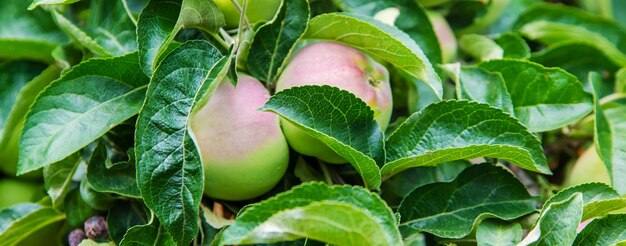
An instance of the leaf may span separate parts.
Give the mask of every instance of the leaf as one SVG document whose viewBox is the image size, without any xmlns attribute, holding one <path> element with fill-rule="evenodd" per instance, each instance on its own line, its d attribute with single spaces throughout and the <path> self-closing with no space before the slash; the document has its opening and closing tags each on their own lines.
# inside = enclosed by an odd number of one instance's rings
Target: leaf
<svg viewBox="0 0 626 246">
<path fill-rule="evenodd" d="M 414 40 L 421 49 L 432 64 L 438 64 L 442 62 L 442 50 L 438 39 L 435 33 L 433 25 L 428 16 L 424 7 L 414 1 L 408 0 L 343 0 L 339 6 L 346 11 L 373 17 L 382 22 L 396 27 L 400 30 L 407 34 L 410 38 Z M 390 18 L 385 14 L 392 13 L 398 14 L 394 18 Z"/>
<path fill-rule="evenodd" d="M 550 204 L 567 199 L 575 193 L 581 193 L 583 196 L 583 206 L 584 204 L 582 221 L 592 218 L 605 215 L 609 212 L 626 207 L 626 198 L 622 199 L 618 193 L 614 189 L 607 185 L 602 183 L 587 183 L 567 188 L 561 191 L 548 199 L 545 203 L 544 207 Z"/>
<path fill-rule="evenodd" d="M 601 79 L 599 74 L 595 73 L 589 77 L 594 90 L 595 112 L 595 135 L 596 139 L 595 143 L 599 154 L 602 159 L 611 178 L 612 186 L 621 194 L 626 193 L 626 180 L 623 178 L 626 173 L 626 149 L 623 148 L 626 146 L 626 114 L 624 114 L 626 107 L 626 101 L 618 102 L 612 102 L 604 106 L 600 104 L 598 96 L 598 91 L 601 85 Z"/>
<path fill-rule="evenodd" d="M 431 88 L 438 98 L 442 98 L 442 83 L 432 66 L 418 45 L 406 34 L 394 27 L 385 24 L 366 16 L 347 14 L 331 13 L 316 16 L 309 21 L 309 25 L 303 39 L 311 39 L 333 41 L 345 44 L 351 46 L 360 50 L 375 58 L 388 62 L 403 71 L 425 83 Z"/>
<path fill-rule="evenodd" d="M 212 0 L 151 0 L 140 14 L 137 25 L 137 36 L 139 52 L 139 59 L 141 68 L 146 75 L 151 76 L 159 63 L 161 57 L 167 53 L 167 50 L 177 33 L 184 28 L 197 28 L 209 32 L 215 32 L 221 27 L 225 25 L 224 17 Z"/>
<path fill-rule="evenodd" d="M 590 44 L 594 45 L 615 62 L 622 65 L 626 65 L 626 30 L 613 21 L 608 19 L 599 17 L 576 8 L 561 5 L 541 4 L 533 7 L 520 16 L 516 23 L 514 28 L 530 39 L 549 44 L 567 40 L 585 40 Z"/>
<path fill-rule="evenodd" d="M 476 34 L 467 34 L 462 36 L 459 40 L 459 47 L 465 52 L 479 61 L 483 61 L 495 59 L 499 59 L 503 58 L 504 50 L 494 41 L 484 36 Z"/>
<path fill-rule="evenodd" d="M 448 161 L 463 159 L 468 159 L 485 156 L 504 159 L 528 170 L 549 174 L 550 170 L 547 165 L 540 141 L 515 119 L 500 110 L 484 104 L 466 101 L 447 100 L 432 104 L 412 115 L 395 130 L 386 140 L 385 147 L 387 156 L 386 163 L 380 171 L 385 179 L 411 167 L 422 166 L 433 166 Z"/>
<path fill-rule="evenodd" d="M 221 244 L 239 244 L 268 243 L 293 240 L 301 238 L 308 238 L 336 245 L 402 245 L 401 238 L 396 226 L 396 218 L 392 212 L 378 196 L 362 188 L 351 186 L 330 186 L 320 183 L 307 183 L 296 187 L 291 190 L 245 208 L 237 217 L 234 223 L 223 232 Z"/>
<path fill-rule="evenodd" d="M 142 204 L 136 202 L 132 201 L 117 201 L 108 211 L 106 220 L 107 222 L 107 227 L 110 237 L 115 243 L 119 244 L 122 240 L 127 231 L 132 227 L 139 225 L 143 225 L 148 222 Z"/>
<path fill-rule="evenodd" d="M 539 63 L 547 67 L 558 67 L 571 73 L 577 77 L 581 81 L 587 81 L 589 72 L 596 71 L 594 72 L 602 73 L 606 71 L 613 72 L 618 69 L 618 64 L 615 64 L 594 45 L 584 41 L 585 40 L 573 40 L 571 41 L 563 41 L 552 45 L 540 51 L 533 54 L 531 61 Z M 586 59 L 578 59 L 583 57 Z"/>
<path fill-rule="evenodd" d="M 81 0 L 33 0 L 31 4 L 28 8 L 28 10 L 32 10 L 31 11 L 39 6 L 48 5 L 54 5 L 69 4 L 74 3 L 79 1 Z"/>
<path fill-rule="evenodd" d="M 405 236 L 421 231 L 430 233 L 439 237 L 450 238 L 461 238 L 469 234 L 482 219 L 489 217 L 495 217 L 507 220 L 511 220 L 535 211 L 535 200 L 521 183 L 509 172 L 505 169 L 488 164 L 481 164 L 468 167 L 453 181 L 446 183 L 435 183 L 422 186 L 416 189 L 406 196 L 398 208 L 402 220 L 400 226 L 401 230 Z"/>
<path fill-rule="evenodd" d="M 83 226 L 84 222 L 90 217 L 97 214 L 97 211 L 88 205 L 82 200 L 78 187 L 70 191 L 65 198 L 63 205 L 64 205 L 64 210 L 66 214 L 67 220 L 68 225 L 72 228 Z"/>
<path fill-rule="evenodd" d="M 211 93 L 225 75 L 229 60 L 221 55 L 218 50 L 205 41 L 190 41 L 183 44 L 167 56 L 155 72 L 150 83 L 146 96 L 146 100 L 137 120 L 135 139 L 135 152 L 137 160 L 137 183 L 145 203 L 153 212 L 179 245 L 188 245 L 198 233 L 198 212 L 203 189 L 203 170 L 199 154 L 187 128 L 192 109 L 206 93 Z"/>
<path fill-rule="evenodd" d="M 485 5 L 486 9 L 472 10 L 479 12 L 479 16 L 474 16 L 474 22 L 469 26 L 456 30 L 458 34 L 478 33 L 491 34 L 496 34 L 509 31 L 521 14 L 525 13 L 525 10 L 542 1 L 536 0 L 526 0 L 504 1 L 473 1 L 459 1 L 460 3 L 467 2 L 471 3 L 474 2 L 480 5 Z M 468 19 L 467 14 L 468 10 L 462 9 L 457 13 L 461 15 L 456 18 Z"/>
<path fill-rule="evenodd" d="M 159 224 L 158 220 L 154 219 L 151 222 L 145 225 L 140 225 L 131 227 L 126 233 L 120 243 L 120 246 L 165 246 L 176 245 L 170 234 Z"/>
<path fill-rule="evenodd" d="M 82 160 L 79 154 L 75 153 L 58 162 L 48 166 L 44 167 L 43 175 L 45 188 L 52 201 L 52 203 L 56 208 L 64 200 L 65 196 L 69 190 L 71 184 L 72 178 L 79 164 Z"/>
<path fill-rule="evenodd" d="M 503 57 L 507 58 L 526 59 L 530 58 L 531 54 L 530 53 L 530 49 L 528 45 L 524 39 L 518 34 L 514 32 L 506 32 L 501 34 L 493 40 L 504 50 Z"/>
<path fill-rule="evenodd" d="M 461 99 L 465 99 L 478 102 L 490 104 L 490 105 L 501 109 L 505 112 L 514 115 L 512 101 L 504 80 L 501 75 L 497 73 L 493 73 L 479 67 L 465 67 L 461 68 L 459 63 L 446 65 L 445 70 L 450 70 L 451 74 L 450 79 L 456 83 L 456 88 L 457 98 Z"/>
<path fill-rule="evenodd" d="M 592 111 L 592 98 L 590 94 L 585 92 L 581 82 L 574 76 L 558 68 L 546 68 L 538 64 L 521 60 L 505 59 L 503 60 L 494 60 L 481 63 L 479 67 L 494 72 L 501 73 L 511 97 L 516 118 L 525 125 L 532 132 L 542 132 L 560 128 L 577 121 Z"/>
<path fill-rule="evenodd" d="M 541 216 L 527 237 L 518 245 L 559 245 L 570 245 L 573 243 L 576 236 L 576 231 L 578 226 L 581 221 L 583 210 L 583 195 L 580 193 L 575 193 L 561 201 L 556 201 L 544 207 L 540 214 Z"/>
<path fill-rule="evenodd" d="M 92 0 L 89 7 L 90 11 L 83 25 L 77 25 L 61 13 L 53 11 L 53 16 L 59 27 L 62 30 L 76 42 L 96 55 L 101 57 L 116 56 L 127 54 L 137 49 L 137 43 L 135 29 L 135 25 L 127 13 L 122 0 Z"/>
<path fill-rule="evenodd" d="M 510 223 L 492 219 L 488 219 L 481 222 L 477 228 L 476 233 L 477 245 L 482 246 L 492 245 L 495 246 L 502 246 L 515 245 L 521 241 L 523 231 L 521 225 L 517 223 Z"/>
<path fill-rule="evenodd" d="M 0 242 L 5 245 L 12 245 L 17 243 L 42 228 L 53 223 L 64 219 L 65 215 L 54 209 L 33 203 L 22 203 L 0 210 Z"/>
<path fill-rule="evenodd" d="M 61 160 L 95 140 L 114 126 L 124 121 L 137 113 L 143 101 L 147 82 L 147 78 L 139 70 L 136 53 L 119 57 L 88 60 L 74 67 L 40 93 L 27 115 L 22 134 L 19 143 L 20 150 L 18 164 L 18 175 L 43 167 Z"/>
<path fill-rule="evenodd" d="M 583 230 L 577 235 L 573 245 L 615 245 L 626 240 L 626 227 L 623 226 L 626 224 L 626 214 L 615 214 L 602 218 L 596 219 L 587 224 Z"/>
<path fill-rule="evenodd" d="M 259 110 L 274 112 L 327 145 L 334 151 L 353 165 L 362 178 L 365 186 L 371 189 L 379 189 L 381 183 L 379 167 L 384 161 L 383 134 L 379 127 L 374 120 L 374 112 L 362 101 L 352 94 L 334 87 L 326 86 L 303 86 L 291 88 L 277 93 Z"/>
<path fill-rule="evenodd" d="M 26 76 L 19 70 L 26 69 L 33 69 L 33 64 L 26 62 L 19 62 L 17 63 L 9 63 L 14 65 L 8 65 L 5 70 L 11 74 L 10 78 L 5 79 L 7 75 L 0 72 L 0 77 L 3 77 L 2 81 L 11 82 L 13 86 L 5 85 L 0 85 L 1 88 L 5 88 L 0 94 L 7 93 L 12 95 L 0 95 L 0 101 L 5 101 L 0 103 L 3 113 L 0 114 L 0 121 L 4 128 L 0 130 L 0 164 L 0 169 L 6 174 L 14 176 L 16 173 L 18 158 L 18 143 L 25 119 L 25 115 L 38 94 L 52 81 L 58 78 L 61 69 L 55 66 L 50 66 L 43 71 L 29 82 L 19 89 L 19 91 L 7 89 L 27 81 L 19 82 L 23 78 L 28 78 L 34 74 Z M 24 64 L 31 64 L 27 66 Z"/>
<path fill-rule="evenodd" d="M 80 246 L 115 246 L 116 244 L 112 242 L 108 241 L 104 242 L 97 241 L 92 239 L 84 239 L 77 245 Z"/>
<path fill-rule="evenodd" d="M 140 192 L 136 180 L 135 160 L 133 156 L 126 162 L 112 164 L 110 158 L 107 158 L 106 148 L 103 144 L 99 144 L 95 149 L 87 168 L 87 179 L 91 187 L 98 192 L 108 192 L 117 194 L 128 197 L 140 198 Z M 133 155 L 135 153 L 130 152 L 129 155 Z M 110 167 L 108 167 L 107 162 Z"/>
<path fill-rule="evenodd" d="M 0 0 L 0 33 L 0 58 L 9 60 L 28 59 L 50 63 L 55 62 L 51 55 L 54 49 L 68 40 L 66 36 L 59 30 L 48 13 L 41 9 L 36 9 L 32 11 L 27 10 L 30 1 Z"/>
<path fill-rule="evenodd" d="M 255 77 L 262 81 L 273 84 L 280 73 L 283 66 L 287 61 L 286 57 L 290 55 L 293 51 L 297 42 L 307 29 L 307 25 L 310 15 L 309 5 L 307 0 L 285 0 L 280 9 L 276 17 L 270 22 L 262 26 L 257 30 L 250 48 L 247 60 L 249 72 Z"/>
</svg>

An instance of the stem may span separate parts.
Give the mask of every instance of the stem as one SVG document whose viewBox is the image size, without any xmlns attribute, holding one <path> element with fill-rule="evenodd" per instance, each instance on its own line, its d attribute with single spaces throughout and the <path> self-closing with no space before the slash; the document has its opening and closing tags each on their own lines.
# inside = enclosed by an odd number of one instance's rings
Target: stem
<svg viewBox="0 0 626 246">
<path fill-rule="evenodd" d="M 333 185 L 333 182 L 331 174 L 329 169 L 326 163 L 319 161 L 319 164 L 326 180 L 327 184 L 332 185 Z"/>
<path fill-rule="evenodd" d="M 241 7 L 238 2 L 237 0 L 230 0 L 240 13 L 240 27 L 243 20 L 244 23 L 245 21 L 245 25 L 248 26 L 249 24 L 247 17 L 245 15 L 247 3 L 247 0 L 244 0 L 244 7 Z"/>
</svg>

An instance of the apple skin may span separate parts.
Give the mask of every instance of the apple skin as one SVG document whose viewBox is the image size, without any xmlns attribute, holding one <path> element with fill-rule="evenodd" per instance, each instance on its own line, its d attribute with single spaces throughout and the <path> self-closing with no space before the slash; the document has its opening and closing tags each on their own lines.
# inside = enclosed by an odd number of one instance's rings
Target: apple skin
<svg viewBox="0 0 626 246">
<path fill-rule="evenodd" d="M 251 199 L 267 192 L 278 183 L 286 171 L 289 161 L 289 147 L 281 130 L 278 115 L 257 110 L 266 103 L 270 96 L 268 90 L 257 80 L 249 76 L 241 75 L 235 88 L 229 80 L 223 80 L 216 90 L 206 103 L 191 120 L 191 127 L 195 140 L 199 147 L 204 168 L 205 181 L 204 192 L 207 196 L 218 199 L 235 201 Z"/>
<path fill-rule="evenodd" d="M 262 21 L 268 21 L 272 19 L 280 6 L 282 0 L 248 0 L 248 4 L 246 12 L 246 16 L 249 22 L 252 24 Z M 216 0 L 214 1 L 220 10 L 224 15 L 226 23 L 226 28 L 237 28 L 239 24 L 240 15 L 239 11 L 236 7 L 232 2 L 232 0 Z M 238 4 L 243 7 L 243 0 L 237 0 Z"/>
<path fill-rule="evenodd" d="M 592 182 L 599 182 L 611 185 L 610 177 L 604 163 L 601 159 L 596 150 L 595 146 L 592 146 L 585 150 L 583 153 L 569 169 L 566 173 L 564 184 L 565 187 L 569 187 Z"/>
<path fill-rule="evenodd" d="M 455 61 L 457 56 L 457 40 L 451 28 L 446 20 L 440 13 L 433 11 L 428 11 L 427 15 L 433 27 L 435 34 L 439 41 L 441 47 L 442 53 L 442 63 L 451 63 Z"/>
<path fill-rule="evenodd" d="M 384 132 L 390 121 L 393 106 L 388 72 L 385 67 L 353 48 L 342 44 L 331 42 L 316 42 L 299 50 L 285 68 L 277 82 L 276 87 L 277 92 L 293 87 L 309 85 L 330 85 L 351 92 L 366 103 L 374 112 L 374 118 Z M 345 160 L 326 145 L 286 120 L 282 119 L 281 124 L 289 145 L 299 153 L 317 158 L 328 163 L 339 164 L 345 163 Z"/>
</svg>

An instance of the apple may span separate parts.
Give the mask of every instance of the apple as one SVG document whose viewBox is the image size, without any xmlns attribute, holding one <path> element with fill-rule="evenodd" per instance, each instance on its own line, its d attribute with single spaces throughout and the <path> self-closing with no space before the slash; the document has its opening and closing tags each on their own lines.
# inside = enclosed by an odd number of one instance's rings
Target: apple
<svg viewBox="0 0 626 246">
<path fill-rule="evenodd" d="M 205 181 L 204 192 L 207 196 L 214 198 L 233 201 L 250 199 L 258 196 L 268 191 L 276 185 L 285 173 L 289 160 L 289 147 L 281 130 L 278 116 L 272 113 L 257 110 L 266 103 L 270 96 L 268 90 L 257 80 L 249 76 L 241 75 L 236 86 L 226 79 L 219 86 L 203 107 L 192 117 L 191 124 L 192 133 L 199 148 L 204 168 Z"/>
<path fill-rule="evenodd" d="M 263 21 L 268 21 L 272 19 L 280 6 L 282 0 L 248 0 L 248 4 L 246 12 L 246 16 L 251 25 L 252 24 Z M 216 4 L 220 10 L 224 15 L 226 23 L 226 28 L 237 28 L 239 24 L 240 13 L 236 6 L 233 4 L 232 0 L 215 0 Z M 236 0 L 243 9 L 244 0 Z"/>
<path fill-rule="evenodd" d="M 599 182 L 607 184 L 611 184 L 610 176 L 603 162 L 597 152 L 595 146 L 592 146 L 585 150 L 583 153 L 569 169 L 566 173 L 565 177 L 564 186 L 567 187 L 593 182 Z"/>
<path fill-rule="evenodd" d="M 37 201 L 36 200 L 43 197 L 44 195 L 43 185 L 22 180 L 4 177 L 0 179 L 0 194 L 2 194 L 0 197 L 0 209 L 13 205 L 20 203 Z"/>
<path fill-rule="evenodd" d="M 281 91 L 292 87 L 310 85 L 330 85 L 350 92 L 365 102 L 374 112 L 374 118 L 384 132 L 389 123 L 392 111 L 392 99 L 389 81 L 389 73 L 385 67 L 353 48 L 342 44 L 331 42 L 317 42 L 304 47 L 298 51 L 282 72 L 276 84 L 276 92 Z M 345 159 L 340 156 L 322 142 L 314 138 L 288 121 L 283 119 L 281 123 L 285 136 L 289 144 L 293 149 L 302 154 L 316 157 L 325 162 L 337 164 L 346 163 Z"/>
<path fill-rule="evenodd" d="M 456 61 L 457 51 L 457 41 L 453 31 L 444 17 L 440 13 L 433 11 L 428 11 L 427 15 L 433 27 L 436 36 L 437 36 L 442 52 L 442 63 L 450 63 Z"/>
</svg>

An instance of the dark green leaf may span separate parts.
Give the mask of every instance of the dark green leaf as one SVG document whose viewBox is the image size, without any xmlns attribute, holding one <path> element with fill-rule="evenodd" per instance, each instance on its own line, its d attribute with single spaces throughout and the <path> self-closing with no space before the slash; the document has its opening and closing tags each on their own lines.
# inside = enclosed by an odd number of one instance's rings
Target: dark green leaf
<svg viewBox="0 0 626 246">
<path fill-rule="evenodd" d="M 221 244 L 238 244 L 267 243 L 293 240 L 301 238 L 308 238 L 337 245 L 402 245 L 401 238 L 396 226 L 396 218 L 392 212 L 378 196 L 362 188 L 351 186 L 330 186 L 320 183 L 308 183 L 264 201 L 245 208 L 237 217 L 234 224 L 227 228 L 222 237 Z"/>
<path fill-rule="evenodd" d="M 64 209 L 67 218 L 67 222 L 71 228 L 82 227 L 85 220 L 94 215 L 98 212 L 92 208 L 83 201 L 80 195 L 79 190 L 77 188 L 70 191 L 65 198 L 64 205 Z"/>
<path fill-rule="evenodd" d="M 432 104 L 411 116 L 386 139 L 385 146 L 387 157 L 387 162 L 381 170 L 383 176 L 387 178 L 409 168 L 419 166 L 433 166 L 448 161 L 463 159 L 468 159 L 485 156 L 505 159 L 514 163 L 522 168 L 543 173 L 550 173 L 541 145 L 540 141 L 515 119 L 502 111 L 485 104 L 466 101 L 449 100 Z"/>
<path fill-rule="evenodd" d="M 442 84 L 440 79 L 422 50 L 407 34 L 392 26 L 387 25 L 367 16 L 333 13 L 316 16 L 310 20 L 308 28 L 303 38 L 308 39 L 315 39 L 339 42 L 351 46 L 360 50 L 375 58 L 385 61 L 425 83 L 434 91 L 438 98 L 442 98 Z"/>
<path fill-rule="evenodd" d="M 374 119 L 374 112 L 362 101 L 352 94 L 334 87 L 326 86 L 302 86 L 284 90 L 274 95 L 261 109 L 274 112 L 324 143 L 354 166 L 361 176 L 366 186 L 371 189 L 380 189 L 381 179 L 378 165 L 384 163 L 383 134 Z"/>
<path fill-rule="evenodd" d="M 0 27 L 0 58 L 5 59 L 29 59 L 51 63 L 54 61 L 51 54 L 54 49 L 61 44 L 67 41 L 67 37 L 56 27 L 50 15 L 41 9 L 36 9 L 32 11 L 26 10 L 30 2 L 26 0 L 0 0 Z"/>
<path fill-rule="evenodd" d="M 626 214 L 615 214 L 602 218 L 596 219 L 587 224 L 583 230 L 577 235 L 573 245 L 587 245 L 602 246 L 615 245 L 626 240 L 626 218 Z"/>
<path fill-rule="evenodd" d="M 626 65 L 626 30 L 610 19 L 600 17 L 573 7 L 568 7 L 563 5 L 545 4 L 541 4 L 533 7 L 520 16 L 515 25 L 515 28 L 528 38 L 549 44 L 567 40 L 583 40 L 589 44 L 595 46 L 617 64 Z"/>
<path fill-rule="evenodd" d="M 514 175 L 502 168 L 489 164 L 473 165 L 465 170 L 453 181 L 448 183 L 435 183 L 422 186 L 414 190 L 403 200 L 398 209 L 402 220 L 400 226 L 404 236 L 422 231 L 430 233 L 440 237 L 451 238 L 460 238 L 468 235 L 481 220 L 487 217 L 495 217 L 508 220 L 517 218 L 535 211 L 535 199 L 528 192 L 522 183 L 517 180 Z"/>
<path fill-rule="evenodd" d="M 576 236 L 576 231 L 578 226 L 581 221 L 583 210 L 583 195 L 580 193 L 575 193 L 561 201 L 556 201 L 544 207 L 540 214 L 540 217 L 533 229 L 520 244 L 523 245 L 528 245 L 530 244 L 539 246 L 568 245 L 572 245 Z"/>
<path fill-rule="evenodd" d="M 503 78 L 500 74 L 487 71 L 479 67 L 463 67 L 462 69 L 458 63 L 457 64 L 447 65 L 446 69 L 451 70 L 452 73 L 450 77 L 456 84 L 456 88 L 457 98 L 480 102 L 489 104 L 495 107 L 500 108 L 505 112 L 514 115 L 513 106 L 510 95 Z"/>
<path fill-rule="evenodd" d="M 42 228 L 53 223 L 64 219 L 65 215 L 54 209 L 33 203 L 22 203 L 0 210 L 0 241 L 4 245 L 12 245 L 17 243 Z"/>
<path fill-rule="evenodd" d="M 531 56 L 529 47 L 525 40 L 518 34 L 513 32 L 507 32 L 500 35 L 493 40 L 504 50 L 503 56 L 506 58 L 527 59 Z"/>
<path fill-rule="evenodd" d="M 481 222 L 477 228 L 476 232 L 477 246 L 513 246 L 520 242 L 522 238 L 523 231 L 521 225 L 517 223 L 511 223 L 493 219 L 489 219 Z"/>
<path fill-rule="evenodd" d="M 124 121 L 137 113 L 143 101 L 148 80 L 140 71 L 135 53 L 119 57 L 88 60 L 74 67 L 59 79 L 51 83 L 37 98 L 26 117 L 26 121 L 19 143 L 20 149 L 18 167 L 18 175 L 43 167 L 61 160 L 95 140 L 114 126 Z"/>
<path fill-rule="evenodd" d="M 137 225 L 143 225 L 147 223 L 149 218 L 146 218 L 146 214 L 143 208 L 142 204 L 131 200 L 127 201 L 118 201 L 108 210 L 107 219 L 106 217 L 108 231 L 111 239 L 119 245 L 128 229 Z"/>
<path fill-rule="evenodd" d="M 69 190 L 72 178 L 79 164 L 82 160 L 79 154 L 75 153 L 58 162 L 48 166 L 44 167 L 44 171 L 43 173 L 45 188 L 52 201 L 53 204 L 56 208 L 64 200 L 65 196 Z"/>
<path fill-rule="evenodd" d="M 146 101 L 137 121 L 135 140 L 135 150 L 137 161 L 137 181 L 144 201 L 179 245 L 187 245 L 193 240 L 198 232 L 198 212 L 203 189 L 203 170 L 199 154 L 188 130 L 188 123 L 191 112 L 196 103 L 219 84 L 225 75 L 229 59 L 222 57 L 218 50 L 205 41 L 191 41 L 185 43 L 168 55 L 154 73 L 146 97 Z"/>
<path fill-rule="evenodd" d="M 626 193 L 626 179 L 623 178 L 626 174 L 626 152 L 624 148 L 626 145 L 626 113 L 626 100 L 610 102 L 609 104 L 602 106 L 597 95 L 601 81 L 600 75 L 596 73 L 589 76 L 594 89 L 595 101 L 595 125 L 596 147 L 610 175 L 613 187 L 622 194 Z"/>
<path fill-rule="evenodd" d="M 271 84 L 275 82 L 277 77 L 280 73 L 283 66 L 286 62 L 286 57 L 293 51 L 296 43 L 305 32 L 310 14 L 309 6 L 307 0 L 285 0 L 278 14 L 273 21 L 260 27 L 257 31 L 249 51 L 248 60 L 248 67 L 249 71 L 252 75 L 260 80 Z"/>
<path fill-rule="evenodd" d="M 87 168 L 87 179 L 91 187 L 98 192 L 107 192 L 114 193 L 125 196 L 139 198 L 140 194 L 135 175 L 135 161 L 134 156 L 129 157 L 129 161 L 118 163 L 112 163 L 111 159 L 107 158 L 106 148 L 103 144 L 99 144 L 95 149 Z M 128 153 L 131 155 L 135 153 Z"/>
<path fill-rule="evenodd" d="M 120 241 L 120 246 L 168 246 L 175 245 L 175 243 L 171 236 L 159 222 L 156 218 L 154 218 L 150 223 L 143 225 L 134 226 L 129 229 L 124 236 L 121 242 Z"/>
<path fill-rule="evenodd" d="M 438 40 L 430 20 L 427 15 L 425 9 L 414 1 L 408 0 L 343 0 L 340 7 L 346 11 L 365 15 L 373 17 L 384 23 L 395 26 L 414 40 L 424 52 L 426 56 L 432 64 L 438 64 L 442 62 L 442 51 Z"/>
<path fill-rule="evenodd" d="M 505 59 L 503 60 L 494 60 L 481 63 L 480 67 L 492 72 L 497 72 L 501 74 L 510 93 L 516 118 L 525 125 L 532 132 L 541 132 L 560 128 L 577 121 L 592 111 L 592 96 L 584 90 L 582 83 L 574 76 L 559 68 L 547 68 L 535 63 L 522 60 Z"/>
</svg>

